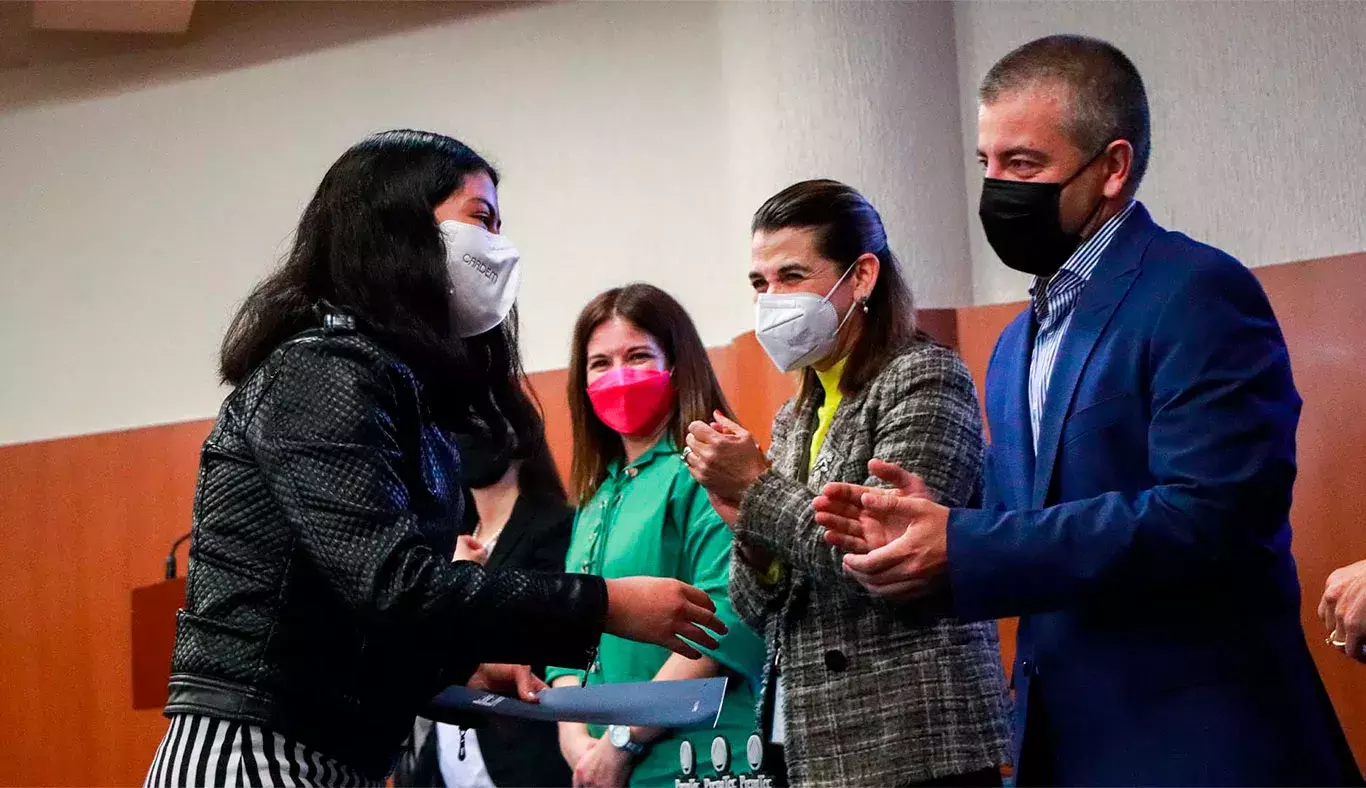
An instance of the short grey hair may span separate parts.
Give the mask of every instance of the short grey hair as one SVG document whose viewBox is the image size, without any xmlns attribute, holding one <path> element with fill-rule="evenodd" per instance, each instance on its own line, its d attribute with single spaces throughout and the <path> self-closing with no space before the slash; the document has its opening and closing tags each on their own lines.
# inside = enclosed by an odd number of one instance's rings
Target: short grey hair
<svg viewBox="0 0 1366 788">
<path fill-rule="evenodd" d="M 1079 35 L 1053 35 L 1026 43 L 1003 57 L 988 72 L 979 88 L 979 99 L 984 104 L 990 104 L 1005 94 L 1042 83 L 1062 84 L 1070 93 L 1070 115 L 1067 132 L 1079 148 L 1089 154 L 1096 154 L 1112 141 L 1122 139 L 1130 142 L 1134 151 L 1127 191 L 1131 194 L 1137 189 L 1147 169 L 1151 141 L 1149 106 L 1142 78 L 1131 60 L 1115 46 L 1103 40 Z"/>
</svg>

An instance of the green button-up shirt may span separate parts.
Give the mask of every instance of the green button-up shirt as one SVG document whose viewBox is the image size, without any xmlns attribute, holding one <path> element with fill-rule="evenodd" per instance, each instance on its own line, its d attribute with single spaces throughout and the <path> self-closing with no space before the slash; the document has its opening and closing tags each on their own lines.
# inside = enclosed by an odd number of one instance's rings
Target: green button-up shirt
<svg viewBox="0 0 1366 788">
<path fill-rule="evenodd" d="M 717 729 L 667 735 L 655 741 L 632 773 L 632 786 L 668 785 L 679 775 L 679 747 L 686 737 L 698 755 L 699 771 L 710 770 L 708 754 L 714 737 L 724 735 L 730 742 L 735 771 L 748 771 L 744 755 L 747 738 L 757 730 L 755 693 L 762 674 L 765 652 L 763 641 L 740 621 L 729 601 L 731 534 L 679 457 L 672 439 L 667 437 L 628 466 L 616 461 L 595 496 L 578 511 L 566 560 L 567 571 L 594 574 L 610 579 L 641 575 L 676 578 L 706 591 L 716 604 L 718 615 L 729 629 L 716 649 L 700 649 L 732 674 Z M 625 640 L 605 633 L 601 640 L 598 659 L 588 675 L 589 684 L 651 681 L 672 653 L 662 647 Z M 551 667 L 547 681 L 571 675 L 582 681 L 583 672 Z M 590 725 L 590 732 L 601 737 L 604 729 Z"/>
</svg>

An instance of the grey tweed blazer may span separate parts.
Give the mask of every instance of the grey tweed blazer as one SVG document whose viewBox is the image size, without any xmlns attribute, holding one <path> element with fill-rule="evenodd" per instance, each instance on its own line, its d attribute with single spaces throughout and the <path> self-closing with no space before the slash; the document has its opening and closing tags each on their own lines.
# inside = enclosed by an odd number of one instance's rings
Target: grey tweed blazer
<svg viewBox="0 0 1366 788">
<path fill-rule="evenodd" d="M 879 457 L 920 474 L 942 504 L 966 505 L 978 497 L 984 444 L 981 420 L 972 380 L 957 353 L 929 341 L 918 341 L 901 350 L 859 395 L 843 397 L 808 478 L 809 449 L 823 392 L 818 389 L 803 402 L 788 401 L 776 416 L 769 456 L 773 466 L 744 493 L 735 539 L 771 551 L 784 562 L 783 580 L 767 587 L 739 554 L 732 556 L 731 602 L 745 622 L 766 636 L 770 665 L 778 658 L 784 683 L 787 763 L 792 786 L 895 786 L 994 767 L 1007 762 L 1009 701 L 994 622 L 963 623 L 951 617 L 946 599 L 897 605 L 873 598 L 842 571 L 840 552 L 824 543 L 811 503 L 827 481 L 877 483 L 867 473 L 868 460 Z M 764 704 L 773 689 L 765 679 Z"/>
</svg>

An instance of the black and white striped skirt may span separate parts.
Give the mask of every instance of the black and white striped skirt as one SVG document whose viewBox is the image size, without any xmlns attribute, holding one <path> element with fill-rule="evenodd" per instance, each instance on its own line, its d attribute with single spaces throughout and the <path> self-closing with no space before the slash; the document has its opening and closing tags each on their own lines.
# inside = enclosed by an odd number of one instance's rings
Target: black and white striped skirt
<svg viewBox="0 0 1366 788">
<path fill-rule="evenodd" d="M 309 747 L 258 727 L 199 715 L 183 714 L 173 716 L 145 780 L 146 788 L 179 788 L 183 786 L 298 786 L 312 788 L 383 785 Z"/>
</svg>

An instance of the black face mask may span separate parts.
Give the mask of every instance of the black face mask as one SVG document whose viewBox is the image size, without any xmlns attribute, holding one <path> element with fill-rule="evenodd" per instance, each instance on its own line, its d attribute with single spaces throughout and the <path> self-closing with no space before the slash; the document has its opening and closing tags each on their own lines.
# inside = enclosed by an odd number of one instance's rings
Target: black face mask
<svg viewBox="0 0 1366 788">
<path fill-rule="evenodd" d="M 1044 278 L 1052 277 L 1081 244 L 1080 230 L 1089 224 L 1104 203 L 1103 194 L 1076 232 L 1065 232 L 1060 225 L 1060 202 L 1063 189 L 1094 163 L 1107 150 L 1108 144 L 1063 182 L 1045 183 L 985 178 L 979 206 L 979 214 L 987 239 L 1004 264 L 1013 269 Z"/>
<path fill-rule="evenodd" d="M 489 487 L 501 480 L 510 467 L 514 457 L 515 446 L 510 436 L 500 444 L 483 435 L 460 433 L 455 435 L 455 441 L 459 452 L 466 485 L 471 488 L 477 489 Z"/>
</svg>

